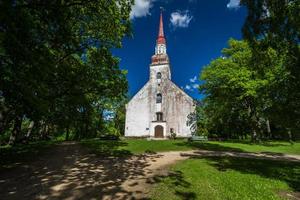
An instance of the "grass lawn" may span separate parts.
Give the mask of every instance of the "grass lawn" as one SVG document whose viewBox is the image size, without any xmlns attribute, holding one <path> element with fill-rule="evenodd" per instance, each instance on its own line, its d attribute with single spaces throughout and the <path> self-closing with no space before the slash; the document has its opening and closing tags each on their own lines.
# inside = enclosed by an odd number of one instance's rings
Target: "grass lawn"
<svg viewBox="0 0 300 200">
<path fill-rule="evenodd" d="M 222 199 L 239 200 L 254 199 L 258 200 L 279 199 L 286 199 L 287 195 L 299 195 L 300 187 L 300 167 L 299 163 L 277 161 L 224 157 L 211 157 L 213 158 L 191 159 L 180 162 L 171 169 L 172 171 L 171 175 L 166 178 L 160 178 L 154 187 L 151 192 L 151 199 L 170 199 L 174 200 L 179 199 L 196 199 L 217 200 Z M 298 194 L 292 193 L 298 191 Z"/>
<path fill-rule="evenodd" d="M 234 148 L 239 149 L 246 152 L 271 152 L 275 153 L 294 154 L 300 154 L 300 142 L 297 142 L 291 145 L 289 142 L 279 142 L 276 141 L 272 142 L 267 142 L 260 144 L 254 144 L 247 142 L 246 143 L 240 142 L 209 142 L 210 144 L 214 144 L 219 145 L 225 148 L 227 147 L 230 148 Z"/>
<path fill-rule="evenodd" d="M 87 140 L 81 141 L 81 144 L 91 149 L 96 153 L 110 155 L 117 155 L 115 156 L 124 155 L 128 155 L 144 153 L 150 153 L 168 151 L 185 151 L 197 148 L 187 145 L 183 145 L 185 144 L 185 140 L 156 140 L 148 141 L 145 139 L 126 139 L 118 141 L 113 141 L 95 140 Z"/>
<path fill-rule="evenodd" d="M 287 142 L 270 142 L 259 144 L 253 144 L 245 142 L 216 142 L 212 141 L 208 142 L 188 142 L 185 140 L 154 140 L 148 141 L 145 139 L 126 139 L 118 141 L 112 141 L 90 140 L 85 140 L 81 142 L 84 146 L 91 148 L 94 152 L 102 154 L 111 155 L 128 155 L 149 152 L 177 151 L 179 151 L 202 149 L 206 150 L 225 151 L 252 152 L 270 152 L 275 153 L 296 154 L 300 154 L 300 142 L 295 143 L 292 145 Z"/>
</svg>

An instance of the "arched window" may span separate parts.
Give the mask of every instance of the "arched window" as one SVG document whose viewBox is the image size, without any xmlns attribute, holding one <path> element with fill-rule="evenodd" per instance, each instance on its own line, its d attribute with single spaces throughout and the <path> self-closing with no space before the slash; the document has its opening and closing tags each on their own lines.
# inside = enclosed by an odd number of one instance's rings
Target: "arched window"
<svg viewBox="0 0 300 200">
<path fill-rule="evenodd" d="M 157 94 L 156 99 L 156 103 L 162 103 L 162 96 L 159 92 L 159 94 Z"/>
<path fill-rule="evenodd" d="M 160 72 L 159 71 L 156 75 L 156 77 L 157 79 L 161 79 L 162 76 Z"/>
</svg>

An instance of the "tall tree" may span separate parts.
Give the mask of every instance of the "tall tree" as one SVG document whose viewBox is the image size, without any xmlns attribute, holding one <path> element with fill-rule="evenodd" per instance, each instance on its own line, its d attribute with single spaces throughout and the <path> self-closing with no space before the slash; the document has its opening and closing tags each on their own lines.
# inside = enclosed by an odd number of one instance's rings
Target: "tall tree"
<svg viewBox="0 0 300 200">
<path fill-rule="evenodd" d="M 118 61 L 110 52 L 110 48 L 121 47 L 121 39 L 130 33 L 130 24 L 129 17 L 132 1 L 126 0 L 118 0 L 108 1 L 104 0 L 94 1 L 80 1 L 75 0 L 65 1 L 57 0 L 53 1 L 27 0 L 19 0 L 15 1 L 5 0 L 0 2 L 0 60 L 1 64 L 0 73 L 0 89 L 1 101 L 6 109 L 5 113 L 11 113 L 3 116 L 0 124 L 4 129 L 3 120 L 7 124 L 11 121 L 16 125 L 24 118 L 28 118 L 41 124 L 60 125 L 65 123 L 59 123 L 59 118 L 68 123 L 64 126 L 74 125 L 73 120 L 83 119 L 82 115 L 86 116 L 83 121 L 90 124 L 91 111 L 95 104 L 103 98 L 112 98 L 112 96 L 119 96 L 126 92 L 126 83 L 123 72 L 118 69 Z M 20 129 L 16 127 L 11 143 L 20 136 Z"/>
<path fill-rule="evenodd" d="M 273 108 L 271 95 L 273 91 L 269 89 L 275 87 L 285 78 L 285 70 L 282 66 L 283 57 L 279 55 L 271 48 L 267 50 L 264 55 L 265 65 L 271 66 L 269 68 L 263 67 L 255 67 L 252 52 L 247 42 L 243 41 L 238 41 L 231 39 L 229 42 L 229 47 L 222 50 L 223 56 L 213 61 L 206 67 L 202 70 L 201 79 L 205 82 L 200 86 L 200 90 L 207 96 L 204 101 L 206 113 L 210 123 L 214 130 L 224 132 L 224 137 L 232 137 L 245 134 L 245 132 L 252 132 L 252 139 L 263 137 L 263 123 L 272 116 L 267 112 Z"/>
<path fill-rule="evenodd" d="M 276 107 L 273 114 L 277 119 L 277 123 L 285 127 L 289 130 L 300 128 L 300 72 L 299 68 L 300 64 L 300 49 L 299 45 L 300 41 L 300 0 L 241 0 L 242 4 L 248 7 L 248 16 L 243 28 L 244 37 L 248 40 L 256 61 L 255 65 L 260 65 L 265 61 L 261 57 L 268 48 L 274 49 L 278 55 L 283 55 L 285 59 L 281 66 L 286 69 L 287 75 L 286 79 L 274 88 L 272 88 L 273 102 Z"/>
</svg>

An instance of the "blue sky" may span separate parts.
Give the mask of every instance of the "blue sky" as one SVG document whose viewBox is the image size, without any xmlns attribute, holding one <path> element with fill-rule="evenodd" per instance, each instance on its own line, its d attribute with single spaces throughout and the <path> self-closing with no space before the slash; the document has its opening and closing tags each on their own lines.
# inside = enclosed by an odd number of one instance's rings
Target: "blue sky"
<svg viewBox="0 0 300 200">
<path fill-rule="evenodd" d="M 190 95 L 194 98 L 198 99 L 202 97 L 196 88 L 199 83 L 198 78 L 202 68 L 213 60 L 221 55 L 221 49 L 227 46 L 227 42 L 229 38 L 242 39 L 241 29 L 247 13 L 245 8 L 239 6 L 239 0 L 136 0 L 131 15 L 133 34 L 133 38 L 125 38 L 121 49 L 114 50 L 113 54 L 121 59 L 120 68 L 128 70 L 129 92 L 131 97 L 149 80 L 149 69 L 150 59 L 154 52 L 158 30 L 160 7 L 164 8 L 163 16 L 164 18 L 164 29 L 167 42 L 167 52 L 170 58 L 172 75 L 172 81 L 185 90 Z"/>
</svg>

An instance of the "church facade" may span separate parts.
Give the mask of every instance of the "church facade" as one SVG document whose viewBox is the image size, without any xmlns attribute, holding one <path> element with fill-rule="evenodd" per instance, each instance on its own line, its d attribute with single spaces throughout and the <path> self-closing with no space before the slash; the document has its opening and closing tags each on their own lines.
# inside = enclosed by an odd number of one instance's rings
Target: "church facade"
<svg viewBox="0 0 300 200">
<path fill-rule="evenodd" d="M 158 37 L 156 42 L 155 53 L 152 57 L 150 67 L 150 75 L 149 80 L 142 88 L 129 102 L 126 106 L 125 137 L 142 137 L 165 138 L 169 137 L 172 133 L 176 133 L 176 137 L 187 137 L 191 136 L 191 128 L 187 125 L 188 115 L 195 111 L 195 107 L 193 99 L 171 81 L 171 74 L 169 58 L 167 54 L 166 41 L 164 35 L 162 13 L 160 16 L 159 31 Z"/>
</svg>

